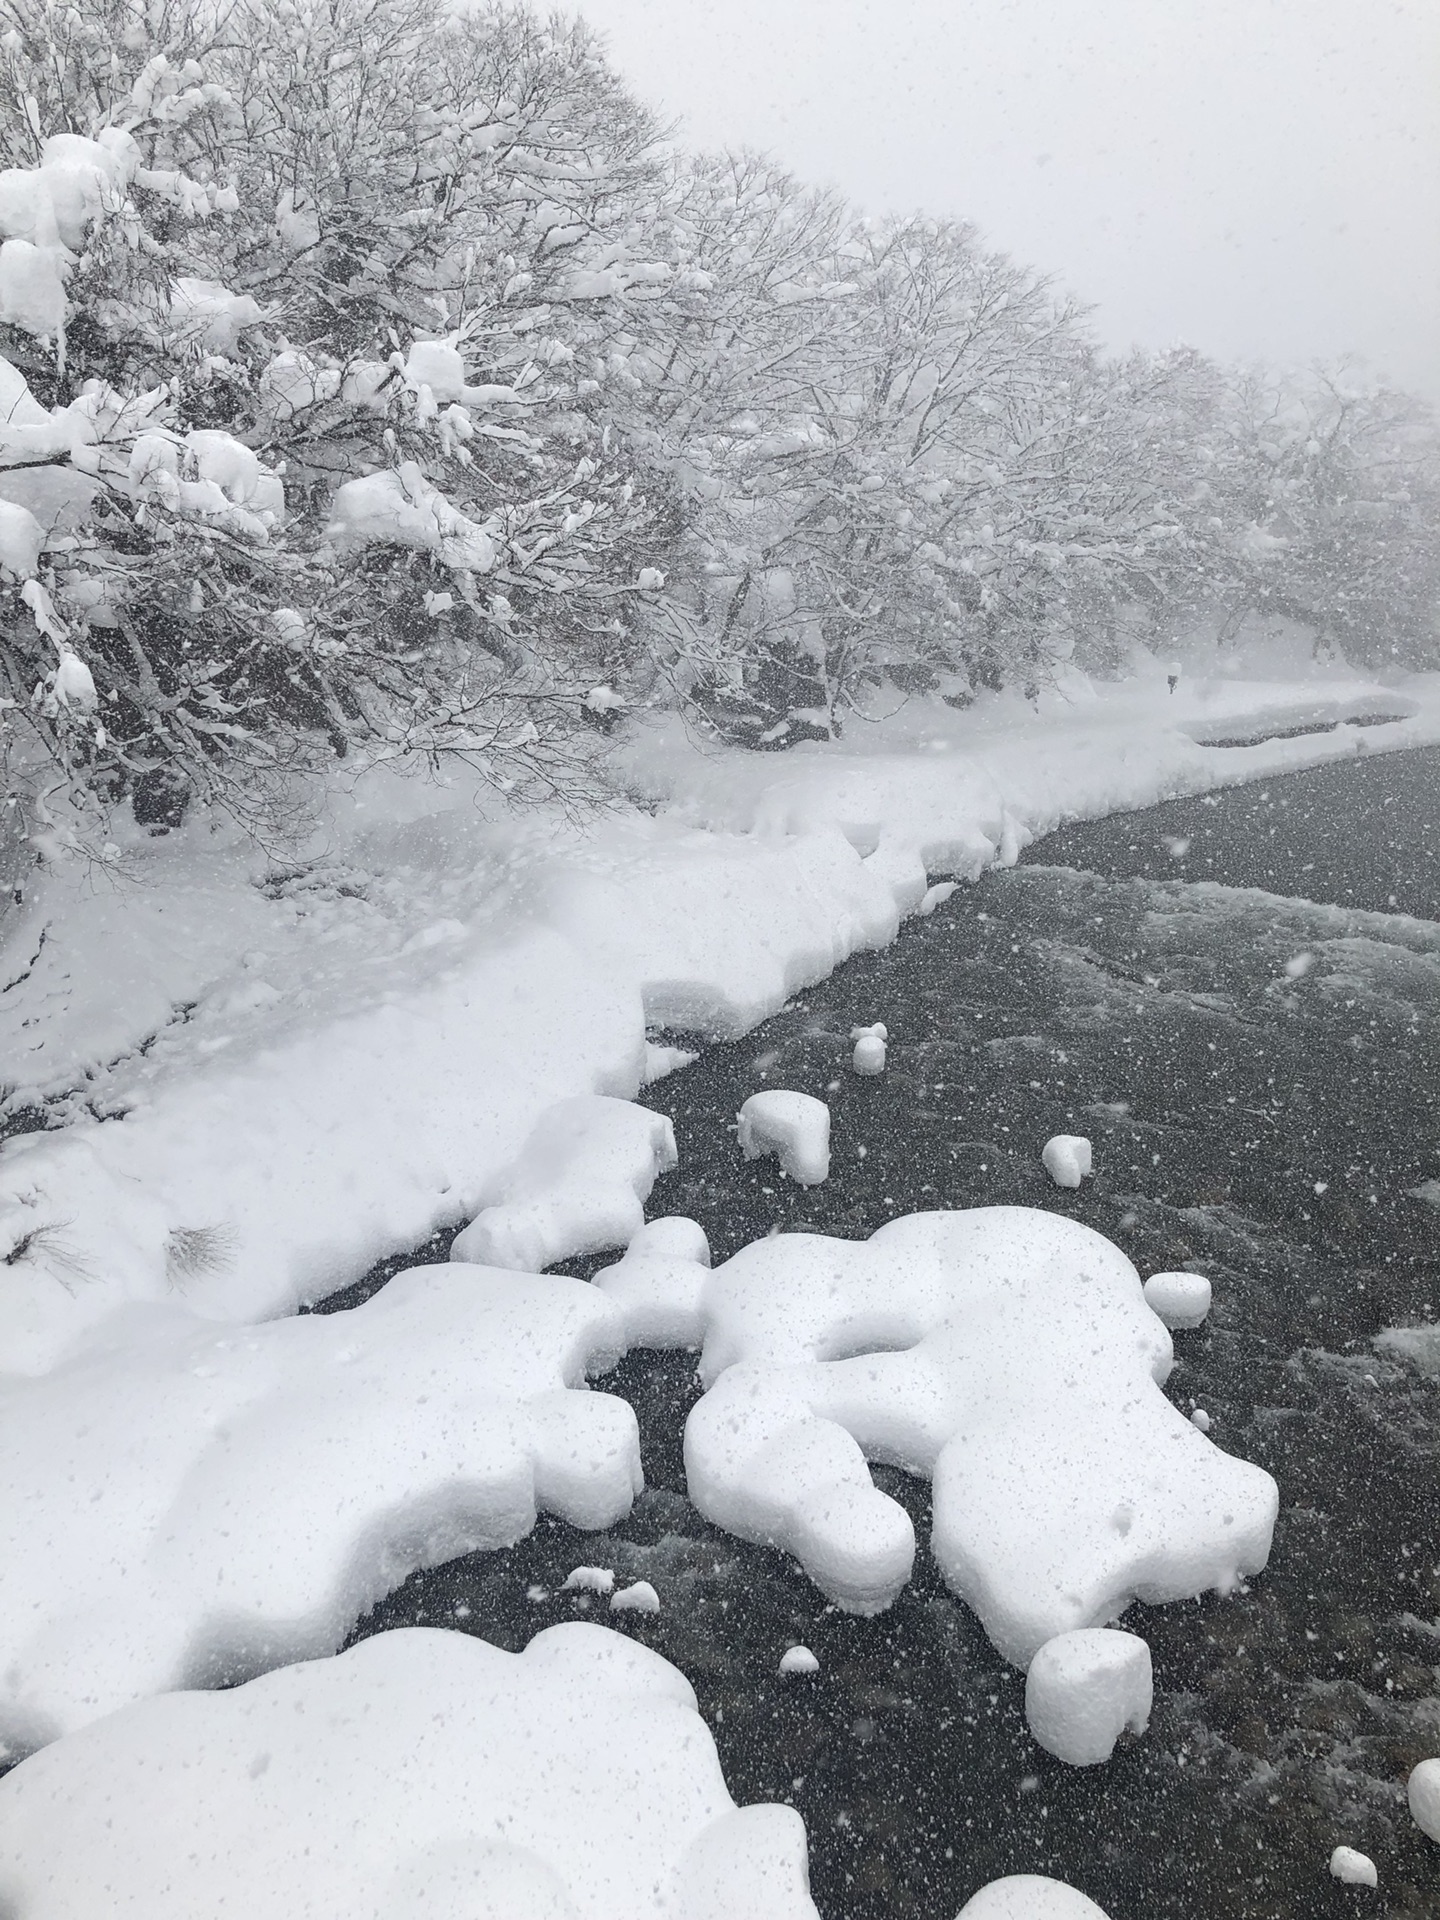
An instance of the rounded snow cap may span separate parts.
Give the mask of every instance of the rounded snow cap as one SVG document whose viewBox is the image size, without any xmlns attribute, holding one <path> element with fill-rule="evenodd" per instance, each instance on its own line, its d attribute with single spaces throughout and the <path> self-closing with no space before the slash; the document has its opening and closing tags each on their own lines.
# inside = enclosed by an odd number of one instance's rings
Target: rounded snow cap
<svg viewBox="0 0 1440 1920">
<path fill-rule="evenodd" d="M 961 1910 L 957 1920 L 1110 1920 L 1102 1908 L 1076 1889 L 1046 1876 L 1026 1875 L 1007 1876 L 990 1883 L 974 1895 Z"/>
<path fill-rule="evenodd" d="M 1421 1830 L 1433 1841 L 1440 1845 L 1440 1757 L 1423 1760 L 1411 1772 L 1408 1783 L 1408 1802 L 1411 1815 Z"/>
</svg>

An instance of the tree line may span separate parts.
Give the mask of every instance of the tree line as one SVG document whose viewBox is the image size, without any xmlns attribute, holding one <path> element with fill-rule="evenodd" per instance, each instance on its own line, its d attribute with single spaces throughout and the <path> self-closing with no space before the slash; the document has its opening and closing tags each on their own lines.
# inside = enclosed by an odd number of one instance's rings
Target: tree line
<svg viewBox="0 0 1440 1920">
<path fill-rule="evenodd" d="M 842 731 L 877 702 L 927 691 L 963 704 L 985 689 L 1041 687 L 1064 659 L 1104 674 L 1200 621 L 1235 635 L 1256 612 L 1284 613 L 1359 666 L 1438 664 L 1440 456 L 1426 409 L 1345 367 L 1291 375 L 1220 365 L 1193 351 L 1104 353 L 1075 302 L 955 219 L 869 217 L 757 155 L 686 153 L 628 91 L 584 22 L 490 4 L 461 10 L 417 0 L 0 0 L 0 741 L 10 833 L 28 845 L 97 844 L 117 801 L 159 826 L 217 804 L 262 833 L 277 830 L 304 779 L 329 763 L 461 755 L 514 797 L 582 792 L 598 738 L 629 705 L 672 703 L 729 739 L 767 748 Z"/>
</svg>

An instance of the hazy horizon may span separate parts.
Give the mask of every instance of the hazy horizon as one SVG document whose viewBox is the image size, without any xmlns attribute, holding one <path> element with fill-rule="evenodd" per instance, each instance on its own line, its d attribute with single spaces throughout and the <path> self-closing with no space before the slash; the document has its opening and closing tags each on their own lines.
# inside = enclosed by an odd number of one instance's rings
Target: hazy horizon
<svg viewBox="0 0 1440 1920">
<path fill-rule="evenodd" d="M 577 10 L 606 36 L 616 66 L 689 144 L 762 147 L 807 181 L 833 183 L 869 211 L 922 209 L 975 221 L 990 244 L 1054 276 L 1094 310 L 1093 325 L 1110 346 L 1190 344 L 1222 358 L 1303 362 L 1355 354 L 1376 374 L 1440 401 L 1440 7 L 1338 0 L 1222 0 L 1096 0 L 1081 13 L 1050 0 L 974 0 L 962 11 L 938 1 L 734 0 L 723 9 L 675 0 L 583 0 Z"/>
</svg>

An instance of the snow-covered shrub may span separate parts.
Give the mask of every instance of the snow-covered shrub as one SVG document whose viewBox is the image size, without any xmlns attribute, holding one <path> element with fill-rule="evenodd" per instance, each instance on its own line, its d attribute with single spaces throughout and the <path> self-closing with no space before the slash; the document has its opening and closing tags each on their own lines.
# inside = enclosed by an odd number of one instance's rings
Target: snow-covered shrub
<svg viewBox="0 0 1440 1920">
<path fill-rule="evenodd" d="M 7 0 L 0 44 L 0 236 L 0 612 L 7 786 L 31 833 L 75 834 L 93 797 L 131 795 L 142 818 L 173 819 L 189 800 L 223 804 L 263 829 L 294 805 L 289 778 L 336 754 L 469 754 L 503 790 L 571 789 L 590 740 L 585 695 L 627 679 L 634 650 L 626 617 L 646 570 L 664 559 L 663 506 L 651 505 L 602 415 L 589 365 L 616 321 L 594 278 L 643 279 L 632 216 L 652 171 L 652 125 L 615 82 L 585 30 L 502 9 L 458 15 L 428 0 L 297 0 L 281 7 L 102 0 L 82 12 L 57 0 Z"/>
</svg>

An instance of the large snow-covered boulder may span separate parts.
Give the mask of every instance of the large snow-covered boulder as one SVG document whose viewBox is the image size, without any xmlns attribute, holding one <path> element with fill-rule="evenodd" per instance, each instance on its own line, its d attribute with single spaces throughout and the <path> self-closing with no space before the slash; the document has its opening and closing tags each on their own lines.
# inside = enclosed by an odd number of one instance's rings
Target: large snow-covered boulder
<svg viewBox="0 0 1440 1920">
<path fill-rule="evenodd" d="M 903 1217 L 861 1243 L 793 1233 L 757 1242 L 714 1271 L 704 1290 L 705 1340 L 700 1370 L 709 1390 L 690 1414 L 684 1443 L 690 1496 L 706 1517 L 745 1538 L 786 1547 L 834 1601 L 859 1613 L 884 1609 L 908 1579 L 915 1545 L 906 1511 L 872 1484 L 867 1455 L 934 1479 L 933 1551 L 948 1582 L 972 1605 L 1000 1652 L 1022 1666 L 1054 1635 L 1114 1621 L 1134 1598 L 1154 1603 L 1232 1587 L 1267 1561 L 1279 1495 L 1270 1475 L 1217 1449 L 1159 1390 L 1174 1363 L 1170 1335 L 1146 1304 L 1137 1272 L 1119 1249 L 1089 1228 L 1043 1210 L 997 1207 Z"/>
<path fill-rule="evenodd" d="M 610 1367 L 625 1349 L 621 1313 L 601 1292 L 578 1281 L 439 1264 L 404 1273 L 351 1312 L 286 1319 L 251 1329 L 219 1329 L 178 1307 L 133 1307 L 50 1375 L 0 1386 L 0 1743 L 23 1751 L 152 1692 L 229 1681 L 336 1649 L 360 1614 L 417 1568 L 521 1538 L 543 1508 L 587 1529 L 624 1516 L 642 1483 L 635 1414 L 620 1398 L 583 1390 L 586 1375 Z"/>
<path fill-rule="evenodd" d="M 453 1243 L 452 1259 L 536 1273 L 563 1259 L 629 1245 L 644 1225 L 644 1205 L 659 1174 L 674 1168 L 678 1159 L 672 1124 L 667 1117 L 624 1099 L 589 1094 L 557 1103 L 540 1115 L 514 1162 L 492 1186 L 489 1201 Z"/>
<path fill-rule="evenodd" d="M 1148 1724 L 1153 1698 L 1152 1663 L 1148 1644 L 1136 1634 L 1113 1629 L 1091 1627 L 1056 1636 L 1037 1651 L 1027 1673 L 1025 1703 L 1027 1722 L 1037 1743 L 1059 1759 L 1077 1767 L 1107 1762 L 1122 1732 L 1143 1733 Z"/>
<path fill-rule="evenodd" d="M 225 1912 L 272 1920 L 380 1914 L 391 1920 L 647 1920 L 817 1920 L 808 1892 L 805 1827 L 791 1807 L 733 1805 L 689 1682 L 658 1654 L 601 1626 L 570 1622 L 539 1633 L 519 1655 L 456 1632 L 414 1628 L 378 1635 L 337 1657 L 288 1668 L 222 1694 L 176 1694 L 128 1708 L 26 1760 L 0 1784 L 0 1908 L 20 1920 L 204 1920 Z"/>
<path fill-rule="evenodd" d="M 745 1100 L 737 1117 L 737 1139 L 746 1160 L 774 1156 L 779 1162 L 782 1172 L 802 1186 L 823 1184 L 829 1173 L 830 1112 L 823 1100 L 791 1090 L 771 1089 L 754 1094 Z"/>
</svg>

